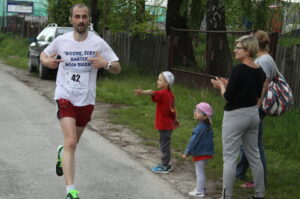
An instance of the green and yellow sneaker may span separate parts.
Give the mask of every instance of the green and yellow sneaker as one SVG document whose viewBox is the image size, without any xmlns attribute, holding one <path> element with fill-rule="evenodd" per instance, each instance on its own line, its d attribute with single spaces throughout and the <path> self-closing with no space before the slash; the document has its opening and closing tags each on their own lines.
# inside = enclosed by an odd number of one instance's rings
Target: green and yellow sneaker
<svg viewBox="0 0 300 199">
<path fill-rule="evenodd" d="M 60 147 L 59 145 L 57 149 L 58 157 L 56 167 L 56 173 L 58 176 L 62 176 L 63 175 L 62 162 L 63 146 L 64 145 L 60 145 Z"/>
<path fill-rule="evenodd" d="M 80 199 L 78 195 L 79 193 L 80 192 L 74 189 L 72 190 L 70 190 L 66 197 L 66 199 Z"/>
</svg>

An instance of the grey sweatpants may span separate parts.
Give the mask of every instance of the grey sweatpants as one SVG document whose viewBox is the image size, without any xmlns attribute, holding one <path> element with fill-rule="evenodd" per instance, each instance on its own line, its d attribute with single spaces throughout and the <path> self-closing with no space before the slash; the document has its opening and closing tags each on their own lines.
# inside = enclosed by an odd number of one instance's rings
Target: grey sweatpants
<svg viewBox="0 0 300 199">
<path fill-rule="evenodd" d="M 261 162 L 259 151 L 257 143 L 258 138 L 259 116 L 257 105 L 252 107 L 242 108 L 230 111 L 224 111 L 224 115 L 222 127 L 223 162 L 223 188 L 222 199 L 231 199 L 232 195 L 233 186 L 235 179 L 236 168 L 237 160 L 239 153 L 241 143 L 242 144 L 247 158 L 249 162 L 252 173 L 255 186 L 255 197 L 264 197 L 265 186 L 264 179 L 264 173 L 263 166 Z"/>
<path fill-rule="evenodd" d="M 160 141 L 159 139 L 161 154 L 161 162 L 163 166 L 168 166 L 171 159 L 171 140 L 172 130 L 159 130 L 160 136 Z"/>
</svg>

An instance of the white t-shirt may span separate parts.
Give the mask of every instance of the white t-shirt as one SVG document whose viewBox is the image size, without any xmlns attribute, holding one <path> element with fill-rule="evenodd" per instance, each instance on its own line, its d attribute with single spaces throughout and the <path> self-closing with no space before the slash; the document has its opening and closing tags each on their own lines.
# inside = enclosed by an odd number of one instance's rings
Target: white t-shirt
<svg viewBox="0 0 300 199">
<path fill-rule="evenodd" d="M 48 56 L 54 53 L 61 56 L 62 62 L 60 62 L 57 75 L 56 84 L 55 95 L 54 99 L 56 100 L 62 98 L 72 101 L 70 102 L 75 106 L 83 106 L 91 104 L 95 105 L 96 89 L 97 69 L 93 68 L 90 61 L 86 60 L 89 58 L 93 58 L 96 57 L 96 51 L 105 59 L 110 62 L 114 61 L 118 61 L 118 58 L 114 52 L 106 42 L 101 38 L 94 33 L 88 32 L 87 38 L 83 41 L 79 42 L 73 39 L 73 32 L 69 32 L 56 38 L 44 51 Z"/>
</svg>

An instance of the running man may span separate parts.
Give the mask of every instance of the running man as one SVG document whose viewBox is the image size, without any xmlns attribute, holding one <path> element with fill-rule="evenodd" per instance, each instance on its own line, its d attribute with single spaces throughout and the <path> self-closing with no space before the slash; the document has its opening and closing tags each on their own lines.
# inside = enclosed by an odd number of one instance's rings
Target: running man
<svg viewBox="0 0 300 199">
<path fill-rule="evenodd" d="M 45 66 L 53 69 L 58 68 L 55 93 L 55 99 L 57 103 L 57 116 L 59 120 L 63 134 L 64 140 L 63 146 L 58 146 L 58 159 L 56 167 L 56 173 L 60 176 L 64 175 L 67 192 L 66 199 L 79 199 L 78 192 L 74 186 L 75 166 L 75 150 L 82 134 L 87 124 L 90 120 L 94 108 L 96 92 L 97 69 L 103 68 L 114 74 L 119 74 L 121 69 L 117 56 L 107 43 L 97 35 L 88 31 L 91 19 L 90 14 L 90 9 L 84 4 L 79 3 L 73 6 L 70 10 L 70 21 L 74 28 L 73 32 L 67 33 L 58 37 L 41 53 L 40 60 Z M 62 59 L 57 59 L 58 54 Z"/>
</svg>

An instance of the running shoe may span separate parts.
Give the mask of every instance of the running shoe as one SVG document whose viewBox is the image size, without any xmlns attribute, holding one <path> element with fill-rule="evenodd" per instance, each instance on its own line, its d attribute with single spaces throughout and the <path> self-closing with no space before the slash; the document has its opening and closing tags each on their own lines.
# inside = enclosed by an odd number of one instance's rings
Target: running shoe
<svg viewBox="0 0 300 199">
<path fill-rule="evenodd" d="M 56 167 L 56 173 L 58 176 L 62 176 L 63 175 L 62 160 L 63 149 L 63 145 L 59 145 L 61 146 L 58 146 L 57 150 L 58 156 Z"/>
<path fill-rule="evenodd" d="M 150 169 L 154 172 L 157 173 L 162 173 L 166 174 L 169 173 L 174 169 L 170 166 L 172 165 L 165 166 L 158 164 L 158 165 Z"/>
<path fill-rule="evenodd" d="M 72 190 L 70 190 L 67 195 L 66 198 L 67 199 L 80 199 L 78 195 L 79 193 L 80 192 L 74 189 Z"/>
</svg>

